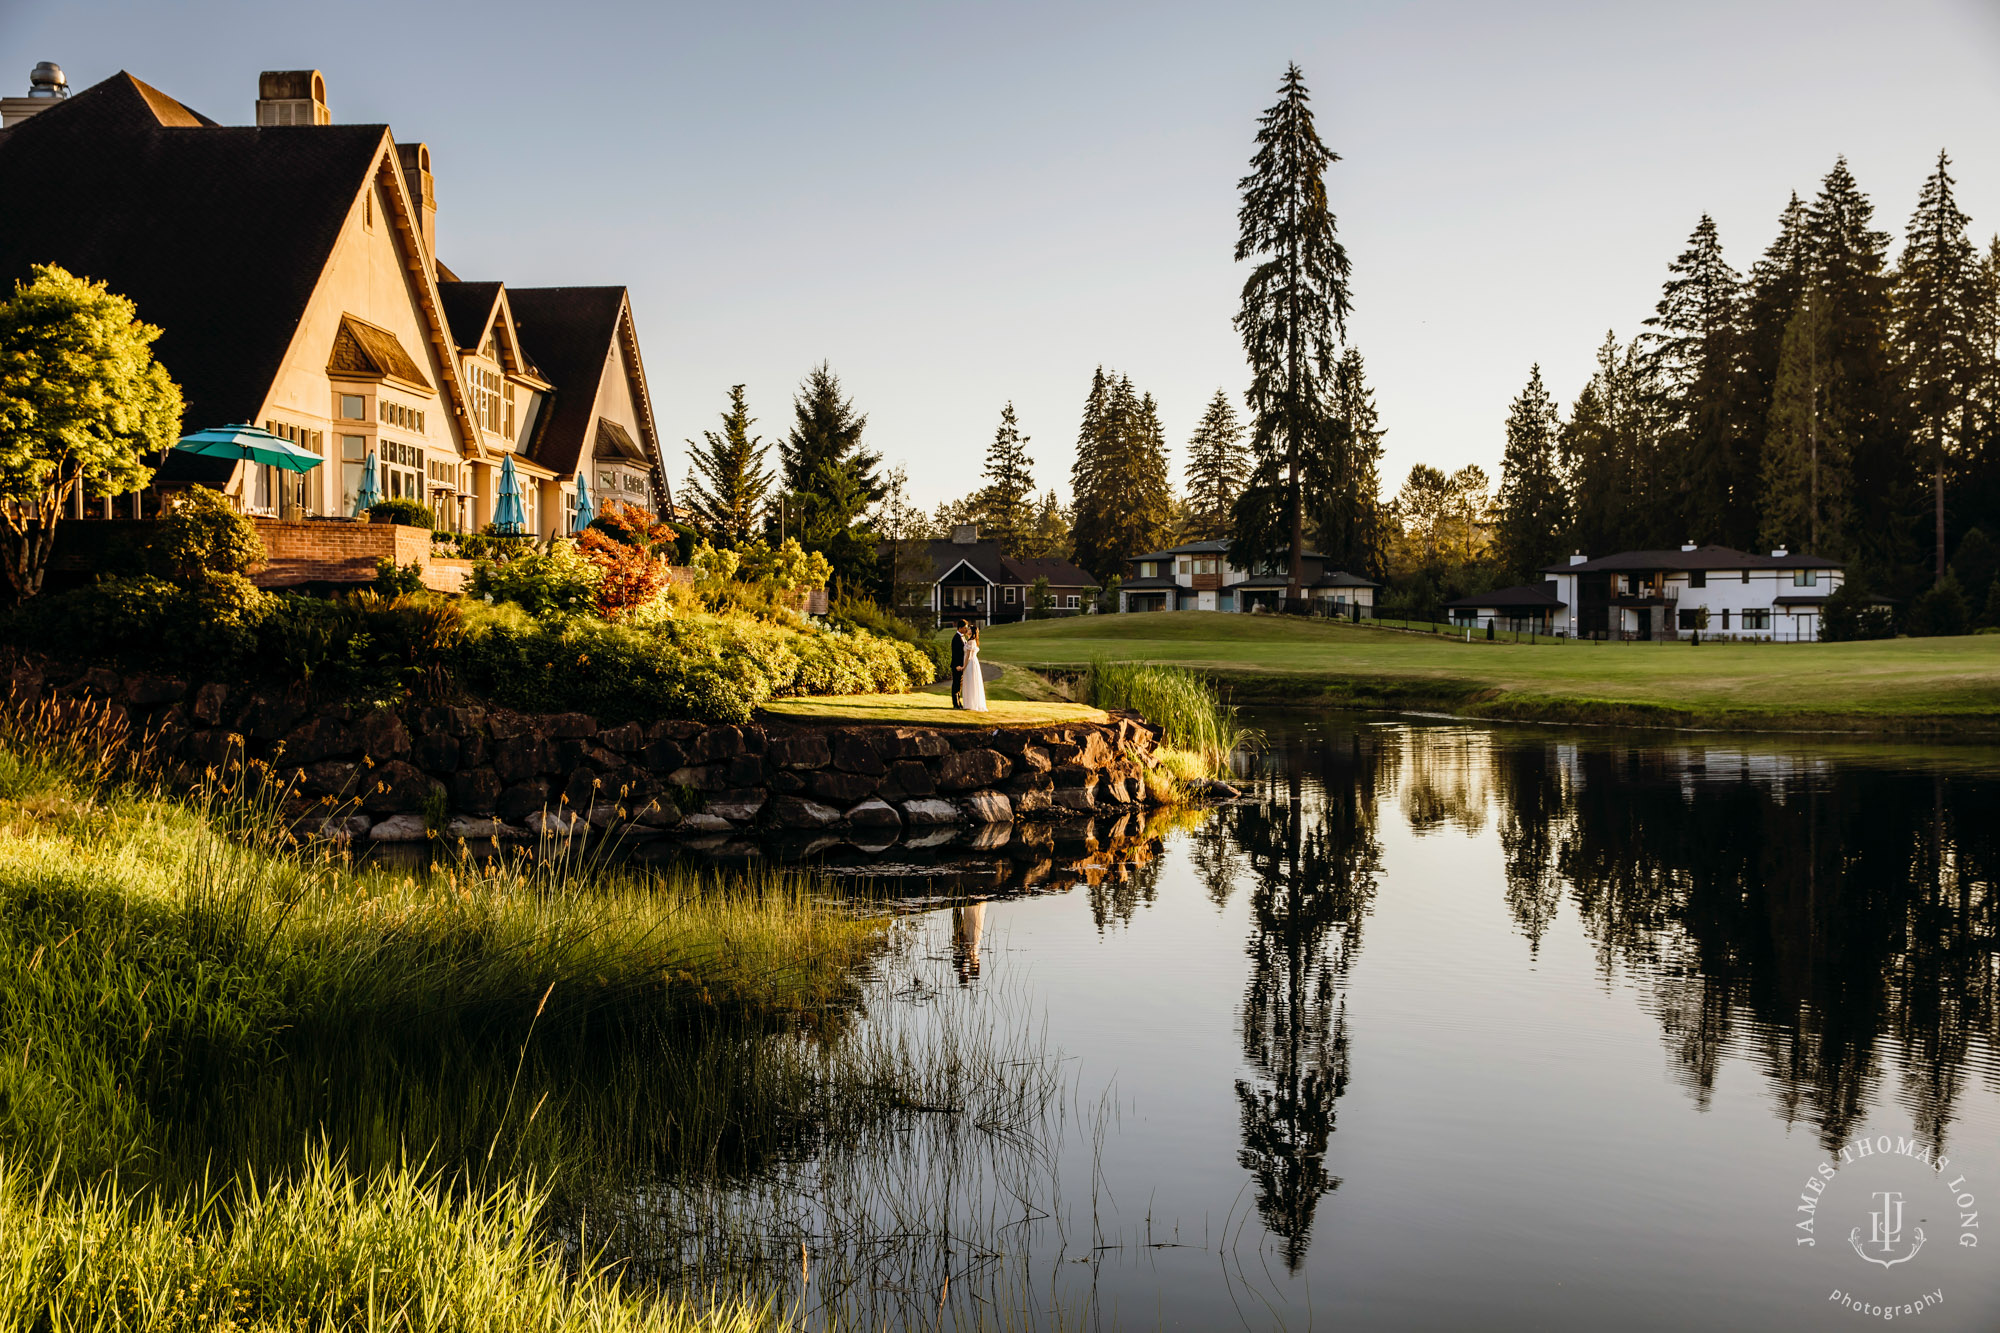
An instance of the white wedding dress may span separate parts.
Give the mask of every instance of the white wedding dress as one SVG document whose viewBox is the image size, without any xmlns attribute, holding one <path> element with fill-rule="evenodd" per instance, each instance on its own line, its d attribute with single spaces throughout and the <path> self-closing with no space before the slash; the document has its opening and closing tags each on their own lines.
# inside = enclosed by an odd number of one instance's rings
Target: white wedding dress
<svg viewBox="0 0 2000 1333">
<path fill-rule="evenodd" d="M 988 711 L 986 695 L 978 654 L 977 641 L 967 643 L 961 690 L 962 708 L 967 711 Z"/>
</svg>

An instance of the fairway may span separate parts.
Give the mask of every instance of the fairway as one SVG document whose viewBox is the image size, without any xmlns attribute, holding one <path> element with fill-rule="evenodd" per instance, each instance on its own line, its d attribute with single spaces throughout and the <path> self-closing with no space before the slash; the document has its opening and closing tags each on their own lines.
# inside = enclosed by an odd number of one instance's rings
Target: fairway
<svg viewBox="0 0 2000 1333">
<path fill-rule="evenodd" d="M 771 700 L 760 711 L 782 719 L 796 721 L 930 727 L 1034 727 L 1080 723 L 1100 723 L 1110 720 L 1106 712 L 1084 705 L 1066 702 L 990 699 L 986 712 L 969 712 L 952 708 L 948 690 L 942 693 L 927 691 L 898 694 L 805 697 Z"/>
<path fill-rule="evenodd" d="M 1175 612 L 1092 616 L 996 626 L 986 631 L 982 648 L 992 660 L 1032 668 L 1073 669 L 1099 656 L 1186 666 L 1226 678 L 1238 700 L 1439 709 L 1484 716 L 1620 723 L 1873 730 L 2000 730 L 2000 635 L 1831 644 L 1603 643 L 1556 640 L 1519 644 L 1400 632 L 1333 622 L 1223 613 Z"/>
</svg>

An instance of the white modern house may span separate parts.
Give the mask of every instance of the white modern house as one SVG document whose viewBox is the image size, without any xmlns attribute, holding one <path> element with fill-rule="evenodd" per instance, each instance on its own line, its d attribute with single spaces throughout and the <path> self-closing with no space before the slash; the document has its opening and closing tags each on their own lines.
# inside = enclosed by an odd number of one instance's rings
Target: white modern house
<svg viewBox="0 0 2000 1333">
<path fill-rule="evenodd" d="M 1137 556 L 1119 590 L 1119 612 L 1195 610 L 1242 612 L 1279 609 L 1289 585 L 1284 559 L 1247 568 L 1230 562 L 1228 540 L 1204 540 Z M 1378 584 L 1332 567 L 1328 557 L 1309 550 L 1304 554 L 1303 591 L 1318 613 L 1345 615 L 1353 608 L 1371 608 Z"/>
<path fill-rule="evenodd" d="M 1678 550 L 1638 550 L 1592 559 L 1576 553 L 1566 563 L 1544 567 L 1547 594 L 1557 609 L 1551 619 L 1555 629 L 1570 636 L 1635 640 L 1676 639 L 1699 632 L 1704 639 L 1811 641 L 1819 639 L 1824 602 L 1844 581 L 1843 565 L 1833 560 L 1776 549 L 1766 556 L 1715 545 L 1684 545 Z"/>
</svg>

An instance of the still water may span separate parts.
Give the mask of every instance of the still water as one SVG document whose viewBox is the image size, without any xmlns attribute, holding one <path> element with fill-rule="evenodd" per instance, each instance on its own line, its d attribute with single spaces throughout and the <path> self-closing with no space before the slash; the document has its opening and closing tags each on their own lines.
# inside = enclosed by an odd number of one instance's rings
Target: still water
<svg viewBox="0 0 2000 1333">
<path fill-rule="evenodd" d="M 1044 875 L 1026 891 L 919 917 L 917 951 L 960 1005 L 986 1002 L 1039 1026 L 1089 1124 L 1053 1148 L 1063 1198 L 1022 1205 L 1037 1223 L 983 1243 L 1028 1261 L 1035 1322 L 1174 1328 L 1800 1329 L 1902 1317 L 1942 1330 L 2000 1326 L 2000 753 L 1596 733 L 1296 714 L 1258 718 L 1272 744 L 1248 766 L 1247 797 L 1174 831 L 1102 852 L 1088 873 Z"/>
</svg>

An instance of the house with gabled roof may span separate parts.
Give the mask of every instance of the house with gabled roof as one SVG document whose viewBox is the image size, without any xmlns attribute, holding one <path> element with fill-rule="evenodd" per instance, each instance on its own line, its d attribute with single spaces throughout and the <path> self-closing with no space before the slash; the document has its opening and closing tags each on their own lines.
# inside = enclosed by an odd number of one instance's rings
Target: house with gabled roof
<svg viewBox="0 0 2000 1333">
<path fill-rule="evenodd" d="M 188 428 L 252 421 L 323 457 L 324 465 L 304 475 L 169 452 L 147 494 L 78 502 L 75 516 L 140 517 L 156 512 L 161 491 L 196 482 L 226 491 L 249 513 L 297 521 L 352 517 L 364 467 L 373 458 L 382 494 L 424 501 L 446 529 L 475 530 L 492 521 L 502 461 L 512 456 L 534 533 L 566 532 L 581 477 L 597 503 L 616 498 L 664 513 L 671 500 L 628 293 L 620 287 L 509 289 L 497 282 L 462 283 L 436 256 L 433 162 L 426 143 L 398 143 L 387 125 L 335 125 L 319 71 L 277 71 L 260 75 L 253 126 L 224 126 L 124 72 L 69 97 L 47 97 L 19 114 L 13 98 L 0 137 L 0 196 L 49 203 L 10 210 L 0 233 L 0 280 L 23 278 L 34 263 L 55 263 L 132 298 L 142 318 L 164 329 L 154 351 L 186 394 Z"/>
<path fill-rule="evenodd" d="M 1066 559 L 1009 557 L 997 541 L 983 538 L 976 524 L 954 527 L 951 537 L 919 543 L 911 561 L 916 585 L 936 624 L 944 625 L 967 619 L 977 624 L 1024 621 L 1035 609 L 1036 584 L 1042 583 L 1049 601 L 1045 614 L 1063 616 L 1089 613 L 1099 588 L 1089 574 Z"/>
<path fill-rule="evenodd" d="M 1555 625 L 1570 637 L 1622 640 L 1672 640 L 1699 634 L 1703 638 L 1816 641 L 1822 629 L 1824 604 L 1845 580 L 1840 561 L 1775 548 L 1766 556 L 1720 546 L 1688 543 L 1675 550 L 1635 550 L 1592 559 L 1580 553 L 1543 568 L 1552 598 L 1562 606 Z"/>
<path fill-rule="evenodd" d="M 1288 556 L 1243 567 L 1231 562 L 1227 538 L 1192 542 L 1138 556 L 1129 565 L 1129 576 L 1119 586 L 1119 611 L 1207 610 L 1231 612 L 1278 611 L 1289 589 Z M 1336 568 L 1329 557 L 1310 550 L 1304 553 L 1302 583 L 1306 598 L 1316 613 L 1334 615 L 1362 614 L 1361 608 L 1371 608 L 1378 583 Z"/>
</svg>

